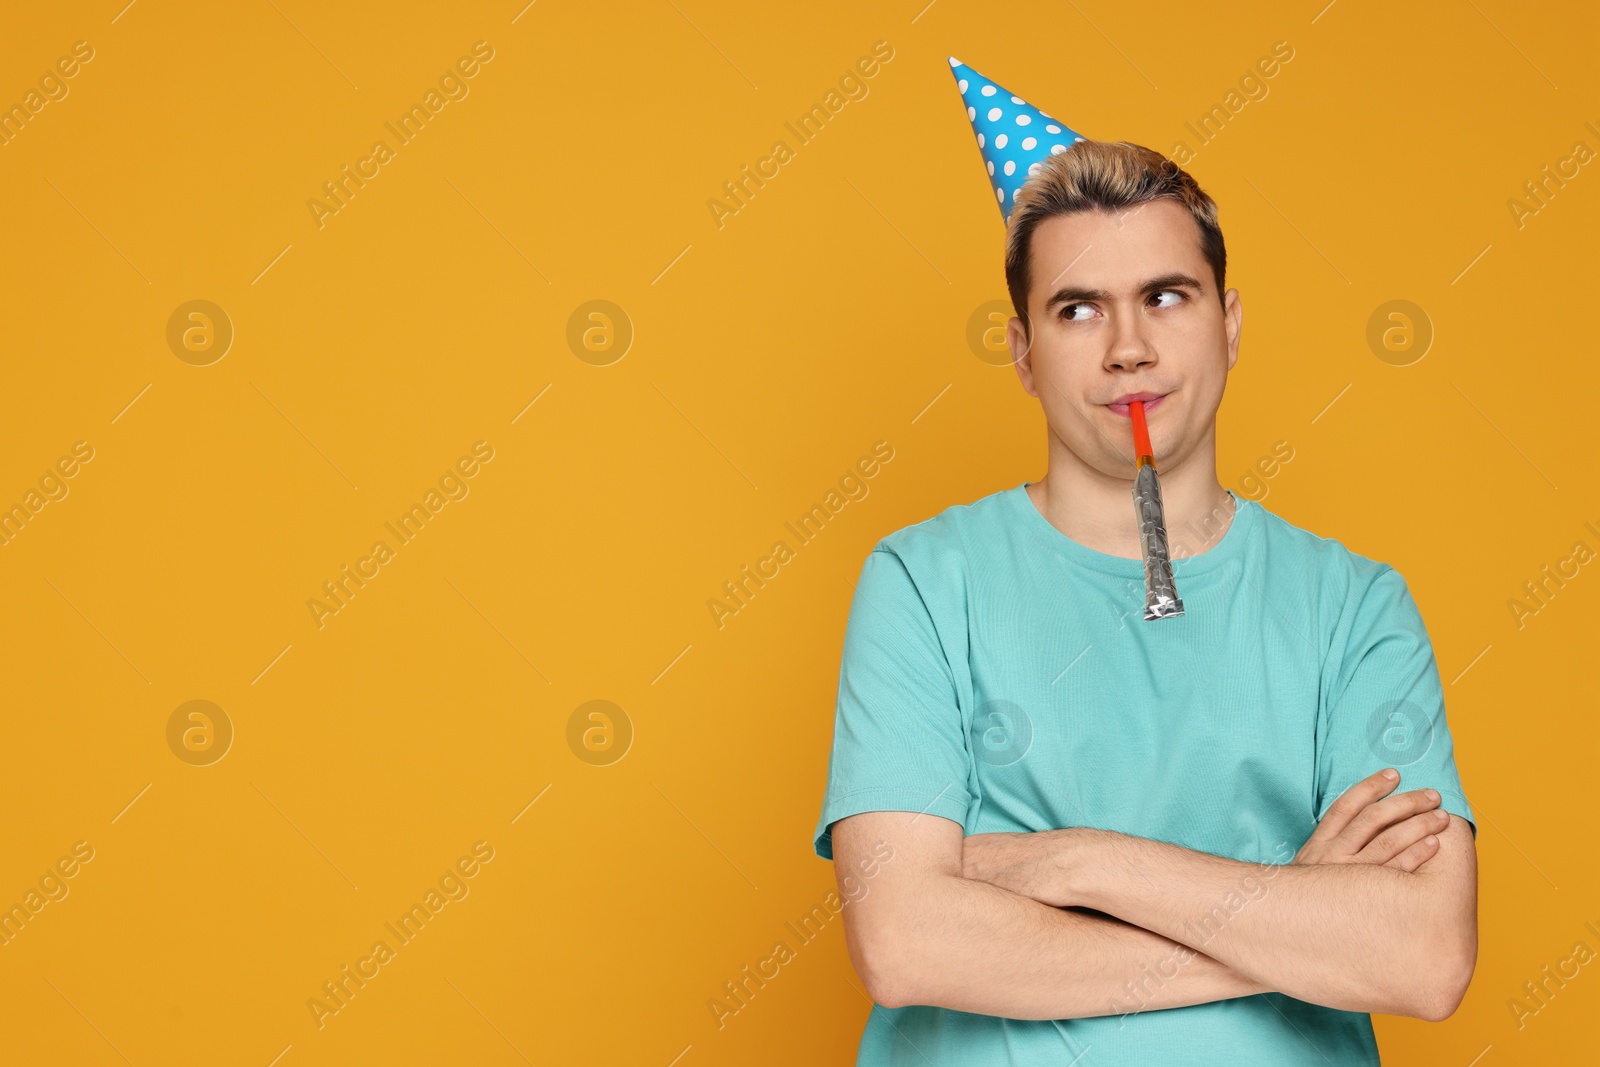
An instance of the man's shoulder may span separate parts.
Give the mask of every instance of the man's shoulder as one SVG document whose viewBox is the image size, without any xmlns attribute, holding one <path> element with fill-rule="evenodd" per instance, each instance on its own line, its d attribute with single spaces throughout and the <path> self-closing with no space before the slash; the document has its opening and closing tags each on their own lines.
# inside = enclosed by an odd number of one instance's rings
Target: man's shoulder
<svg viewBox="0 0 1600 1067">
<path fill-rule="evenodd" d="M 951 505 L 929 517 L 902 527 L 882 537 L 873 547 L 872 552 L 890 552 L 907 564 L 934 565 L 959 561 L 972 551 L 993 544 L 995 532 L 1004 528 L 1007 522 L 1007 495 L 1020 490 L 1020 486 L 994 492 L 965 503 Z"/>
<path fill-rule="evenodd" d="M 1392 581 L 1404 581 L 1393 565 L 1355 551 L 1337 537 L 1320 534 L 1292 522 L 1258 502 L 1252 502 L 1260 510 L 1265 562 L 1269 570 L 1291 575 L 1314 577 L 1325 592 L 1331 592 L 1342 598 L 1360 598 L 1371 586 L 1393 575 Z"/>
</svg>

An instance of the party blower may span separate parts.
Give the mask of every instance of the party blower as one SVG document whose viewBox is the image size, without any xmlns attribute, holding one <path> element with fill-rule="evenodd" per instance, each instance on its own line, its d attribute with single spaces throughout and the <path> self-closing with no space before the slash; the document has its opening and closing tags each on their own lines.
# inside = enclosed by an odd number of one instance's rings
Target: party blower
<svg viewBox="0 0 1600 1067">
<path fill-rule="evenodd" d="M 1129 403 L 1138 466 L 1133 488 L 1133 497 L 1143 553 L 1146 590 L 1145 621 L 1183 615 L 1183 605 L 1177 594 L 1170 562 L 1161 493 L 1146 421 L 1143 400 Z"/>
</svg>

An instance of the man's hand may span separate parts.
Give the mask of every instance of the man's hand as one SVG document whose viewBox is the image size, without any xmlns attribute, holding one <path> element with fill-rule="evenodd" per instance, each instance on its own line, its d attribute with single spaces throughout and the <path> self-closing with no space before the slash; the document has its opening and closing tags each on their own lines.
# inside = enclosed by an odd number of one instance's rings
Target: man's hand
<svg viewBox="0 0 1600 1067">
<path fill-rule="evenodd" d="M 1449 813 L 1439 807 L 1440 795 L 1430 788 L 1388 796 L 1400 779 L 1395 769 L 1384 769 L 1352 786 L 1334 802 L 1292 862 L 1296 864 L 1338 863 L 1364 863 L 1379 864 L 1413 872 L 1437 853 L 1439 845 L 1436 835 L 1450 825 Z"/>
</svg>

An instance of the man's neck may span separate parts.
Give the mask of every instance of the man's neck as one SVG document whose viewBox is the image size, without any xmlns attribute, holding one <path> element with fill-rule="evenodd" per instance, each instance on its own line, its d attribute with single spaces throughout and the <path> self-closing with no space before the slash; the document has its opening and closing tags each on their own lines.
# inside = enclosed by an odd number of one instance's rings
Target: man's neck
<svg viewBox="0 0 1600 1067">
<path fill-rule="evenodd" d="M 1141 559 L 1143 555 L 1132 497 L 1134 472 L 1131 468 L 1125 479 L 1112 479 L 1086 466 L 1069 453 L 1059 457 L 1054 448 L 1046 478 L 1027 486 L 1035 507 L 1062 533 L 1087 548 L 1119 557 Z M 1173 470 L 1158 469 L 1170 558 L 1175 559 L 1202 554 L 1216 544 L 1231 525 L 1237 503 L 1216 478 L 1214 452 L 1198 450 Z"/>
</svg>

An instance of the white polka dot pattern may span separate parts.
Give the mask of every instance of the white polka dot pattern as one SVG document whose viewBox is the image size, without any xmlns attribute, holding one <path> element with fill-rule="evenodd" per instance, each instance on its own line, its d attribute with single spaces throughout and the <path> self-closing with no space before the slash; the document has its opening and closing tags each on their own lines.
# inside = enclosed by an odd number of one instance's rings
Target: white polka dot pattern
<svg viewBox="0 0 1600 1067">
<path fill-rule="evenodd" d="M 1004 219 L 1008 221 L 1018 193 L 1025 182 L 1038 171 L 1041 159 L 1067 150 L 1084 137 L 983 76 L 951 56 L 949 61 L 963 100 Z M 1014 141 L 1008 132 L 1019 128 L 1030 134 Z M 1033 136 L 1031 130 L 1042 126 L 1045 136 Z M 997 105 L 996 100 L 1008 99 L 1010 103 Z"/>
</svg>

